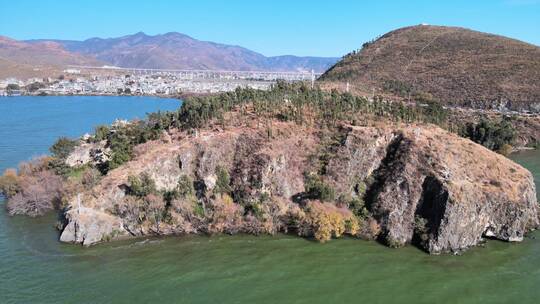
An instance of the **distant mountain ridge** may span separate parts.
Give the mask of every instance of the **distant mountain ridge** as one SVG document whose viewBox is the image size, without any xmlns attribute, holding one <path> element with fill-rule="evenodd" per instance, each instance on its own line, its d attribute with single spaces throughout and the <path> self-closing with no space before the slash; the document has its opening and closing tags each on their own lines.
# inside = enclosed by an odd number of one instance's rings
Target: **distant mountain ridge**
<svg viewBox="0 0 540 304">
<path fill-rule="evenodd" d="M 60 45 L 67 51 L 85 56 L 114 66 L 136 68 L 175 69 L 249 70 L 282 71 L 310 71 L 323 72 L 339 60 L 338 58 L 328 57 L 301 57 L 288 55 L 284 56 L 267 57 L 261 54 L 242 47 L 198 40 L 184 34 L 173 32 L 153 36 L 140 32 L 135 34 L 114 38 L 91 38 L 83 41 L 65 40 L 49 40 L 45 39 L 24 41 L 32 44 L 37 43 L 52 42 Z"/>
<path fill-rule="evenodd" d="M 0 36 L 0 78 L 11 77 L 42 76 L 52 76 L 61 71 L 61 67 L 69 65 L 93 65 L 97 66 L 105 64 L 97 59 L 65 50 L 61 44 L 51 41 L 45 41 L 30 43 L 15 40 L 4 36 Z"/>
<path fill-rule="evenodd" d="M 510 38 L 457 27 L 419 25 L 394 30 L 369 43 L 364 44 L 361 50 L 347 55 L 321 76 L 320 80 L 331 83 L 346 83 L 365 92 L 381 92 L 398 95 L 407 98 L 412 95 L 432 96 L 434 100 L 449 104 L 479 108 L 504 108 L 540 112 L 540 47 Z"/>
</svg>

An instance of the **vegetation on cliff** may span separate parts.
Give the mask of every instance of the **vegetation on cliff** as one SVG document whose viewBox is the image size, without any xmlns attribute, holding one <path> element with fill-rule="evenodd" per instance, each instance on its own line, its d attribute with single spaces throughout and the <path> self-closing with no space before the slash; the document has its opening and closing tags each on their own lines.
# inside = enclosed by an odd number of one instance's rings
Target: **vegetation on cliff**
<svg viewBox="0 0 540 304">
<path fill-rule="evenodd" d="M 335 91 L 327 92 L 319 88 L 311 89 L 304 83 L 291 84 L 279 81 L 272 89 L 268 91 L 240 88 L 233 92 L 216 95 L 188 97 L 177 112 L 151 113 L 146 119 L 119 126 L 113 129 L 101 126 L 96 129 L 95 141 L 105 140 L 112 153 L 110 159 L 100 166 L 100 170 L 104 173 L 119 166 L 129 160 L 133 154 L 133 147 L 144 142 L 157 139 L 163 131 L 173 128 L 185 130 L 195 130 L 213 123 L 221 126 L 242 124 L 246 117 L 253 117 L 259 120 L 261 125 L 267 128 L 267 135 L 272 136 L 271 124 L 273 120 L 290 121 L 300 125 L 316 125 L 324 127 L 334 127 L 341 122 L 347 122 L 353 125 L 368 125 L 374 121 L 388 121 L 394 123 L 431 123 L 460 134 L 493 150 L 498 150 L 505 144 L 511 145 L 514 137 L 507 134 L 513 133 L 512 126 L 505 123 L 501 130 L 492 132 L 493 127 L 484 125 L 478 126 L 479 130 L 489 128 L 489 140 L 469 132 L 469 128 L 476 128 L 472 123 L 468 125 L 449 119 L 449 111 L 437 103 L 421 96 L 416 100 L 416 104 L 407 104 L 399 102 L 387 102 L 380 97 L 370 100 L 363 97 Z M 236 109 L 241 113 L 233 118 L 226 119 L 227 114 Z"/>
<path fill-rule="evenodd" d="M 394 122 L 411 123 L 415 122 L 432 123 L 457 132 L 458 127 L 447 120 L 447 111 L 435 102 L 419 106 L 388 102 L 381 99 L 370 101 L 365 98 L 335 91 L 327 92 L 317 88 L 311 89 L 304 83 L 289 84 L 284 82 L 279 82 L 269 91 L 240 88 L 233 92 L 216 95 L 188 97 L 177 112 L 151 113 L 146 119 L 119 126 L 112 129 L 102 125 L 96 128 L 94 141 L 105 140 L 112 151 L 110 159 L 98 168 L 104 173 L 119 166 L 129 160 L 133 154 L 133 147 L 144 142 L 157 139 L 163 131 L 173 128 L 185 130 L 195 130 L 212 123 L 223 126 L 240 124 L 248 117 L 255 117 L 267 128 L 268 136 L 272 135 L 270 125 L 272 120 L 291 121 L 301 125 L 335 126 L 344 120 L 356 125 L 365 125 L 374 120 L 388 120 Z M 226 119 L 225 116 L 233 110 L 241 111 L 234 119 Z"/>
</svg>

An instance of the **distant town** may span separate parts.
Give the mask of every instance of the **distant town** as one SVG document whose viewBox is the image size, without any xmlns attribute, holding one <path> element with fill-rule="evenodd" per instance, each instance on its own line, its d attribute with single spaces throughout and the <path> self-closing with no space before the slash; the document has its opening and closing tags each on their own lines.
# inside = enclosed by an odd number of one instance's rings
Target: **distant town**
<svg viewBox="0 0 540 304">
<path fill-rule="evenodd" d="M 84 67 L 80 69 L 70 68 L 64 70 L 62 74 L 54 78 L 31 78 L 23 80 L 15 78 L 8 78 L 0 81 L 0 96 L 9 96 L 32 95 L 42 96 L 51 95 L 153 95 L 176 96 L 187 93 L 212 93 L 232 91 L 239 87 L 248 87 L 256 89 L 266 90 L 280 78 L 287 81 L 314 80 L 317 74 L 304 72 L 270 72 L 234 71 L 214 71 L 135 69 L 126 69 L 111 67 L 96 68 L 92 67 Z"/>
</svg>

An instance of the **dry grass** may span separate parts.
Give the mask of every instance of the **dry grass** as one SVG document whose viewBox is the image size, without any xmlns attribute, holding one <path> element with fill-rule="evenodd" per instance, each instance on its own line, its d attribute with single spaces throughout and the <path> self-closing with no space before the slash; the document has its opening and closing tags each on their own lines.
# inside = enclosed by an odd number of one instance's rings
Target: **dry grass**
<svg viewBox="0 0 540 304">
<path fill-rule="evenodd" d="M 321 80 L 332 82 L 338 87 L 350 82 L 351 90 L 371 95 L 374 88 L 376 93 L 380 93 L 386 81 L 395 80 L 413 88 L 413 90 L 429 93 L 441 102 L 478 107 L 487 107 L 510 101 L 511 108 L 527 108 L 529 104 L 540 100 L 540 56 L 540 47 L 503 37 L 477 32 L 461 28 L 434 26 L 415 26 L 395 30 L 383 36 L 374 43 L 357 54 L 345 58 L 322 76 Z"/>
</svg>

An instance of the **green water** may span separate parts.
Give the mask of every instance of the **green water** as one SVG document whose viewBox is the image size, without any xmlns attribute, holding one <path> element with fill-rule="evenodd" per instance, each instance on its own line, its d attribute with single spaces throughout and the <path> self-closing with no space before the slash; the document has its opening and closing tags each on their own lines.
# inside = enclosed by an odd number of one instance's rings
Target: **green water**
<svg viewBox="0 0 540 304">
<path fill-rule="evenodd" d="M 491 240 L 483 247 L 474 248 L 461 256 L 430 256 L 413 247 L 391 249 L 376 243 L 352 239 L 343 239 L 321 244 L 292 236 L 236 236 L 148 238 L 103 244 L 89 248 L 58 243 L 58 235 L 53 226 L 55 219 L 53 214 L 42 218 L 9 217 L 0 207 L 0 303 L 271 303 L 537 303 L 540 296 L 540 233 L 534 233 L 522 243 L 512 244 Z M 514 158 L 535 173 L 536 180 L 540 181 L 540 152 L 535 151 L 518 154 Z"/>
<path fill-rule="evenodd" d="M 512 155 L 511 158 L 515 161 L 531 171 L 535 180 L 537 196 L 540 200 L 540 151 L 537 150 L 527 151 L 523 151 Z"/>
</svg>

